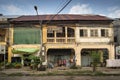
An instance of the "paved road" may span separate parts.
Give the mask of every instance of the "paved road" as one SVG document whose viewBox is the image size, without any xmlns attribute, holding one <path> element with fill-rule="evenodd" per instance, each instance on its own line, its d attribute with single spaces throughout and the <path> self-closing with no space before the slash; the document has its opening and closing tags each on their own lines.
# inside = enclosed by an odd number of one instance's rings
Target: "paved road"
<svg viewBox="0 0 120 80">
<path fill-rule="evenodd" d="M 10 77 L 4 76 L 1 77 L 0 75 L 0 80 L 120 80 L 120 76 L 93 76 L 95 77 L 89 76 L 43 76 L 39 77 L 31 76 L 12 76 L 14 77 L 10 76 L 12 77 L 8 76 Z"/>
</svg>

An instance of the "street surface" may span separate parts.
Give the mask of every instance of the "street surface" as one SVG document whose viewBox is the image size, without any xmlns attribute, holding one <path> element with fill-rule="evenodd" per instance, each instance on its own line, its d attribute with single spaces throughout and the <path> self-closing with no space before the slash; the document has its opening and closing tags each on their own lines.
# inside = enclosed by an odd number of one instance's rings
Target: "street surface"
<svg viewBox="0 0 120 80">
<path fill-rule="evenodd" d="M 0 80 L 120 80 L 120 76 L 43 76 L 39 77 L 35 76 L 37 77 L 33 76 L 3 76 L 1 77 L 0 75 Z"/>
</svg>

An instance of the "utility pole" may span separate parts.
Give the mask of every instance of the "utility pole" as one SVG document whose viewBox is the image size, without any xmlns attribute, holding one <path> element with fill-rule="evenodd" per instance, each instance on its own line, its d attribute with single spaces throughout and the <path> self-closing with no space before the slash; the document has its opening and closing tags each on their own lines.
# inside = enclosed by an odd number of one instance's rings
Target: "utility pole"
<svg viewBox="0 0 120 80">
<path fill-rule="evenodd" d="M 36 10 L 38 21 L 39 19 L 40 31 L 40 38 L 41 36 L 40 43 L 40 56 L 42 53 L 43 42 L 42 38 L 43 40 L 42 28 L 42 19 L 41 21 L 38 14 L 38 10 L 37 6 L 34 6 L 35 12 Z"/>
</svg>

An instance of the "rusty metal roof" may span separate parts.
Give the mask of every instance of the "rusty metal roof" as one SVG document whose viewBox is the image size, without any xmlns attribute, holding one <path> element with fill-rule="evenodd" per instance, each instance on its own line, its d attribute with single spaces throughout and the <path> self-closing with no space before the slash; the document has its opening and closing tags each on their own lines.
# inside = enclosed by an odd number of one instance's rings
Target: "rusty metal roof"
<svg viewBox="0 0 120 80">
<path fill-rule="evenodd" d="M 44 20 L 42 21 L 46 20 L 44 21 L 55 20 L 69 20 L 67 21 L 72 20 L 101 20 L 99 21 L 104 20 L 112 20 L 112 19 L 105 16 L 97 15 L 86 15 L 72 14 L 61 14 L 57 15 L 53 18 L 51 18 L 55 15 L 54 14 L 52 15 L 38 15 L 40 16 L 35 15 L 31 15 L 21 16 L 17 18 L 10 20 L 13 22 L 26 21 L 33 21 Z"/>
</svg>

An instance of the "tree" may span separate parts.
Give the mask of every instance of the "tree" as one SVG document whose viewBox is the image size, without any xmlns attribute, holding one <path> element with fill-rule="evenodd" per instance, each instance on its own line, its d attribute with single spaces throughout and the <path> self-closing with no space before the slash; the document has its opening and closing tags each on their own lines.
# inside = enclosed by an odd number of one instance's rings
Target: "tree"
<svg viewBox="0 0 120 80">
<path fill-rule="evenodd" d="M 91 56 L 93 60 L 92 65 L 93 63 L 93 72 L 95 72 L 98 64 L 100 63 L 100 53 L 97 51 L 92 51 L 91 54 Z"/>
</svg>

